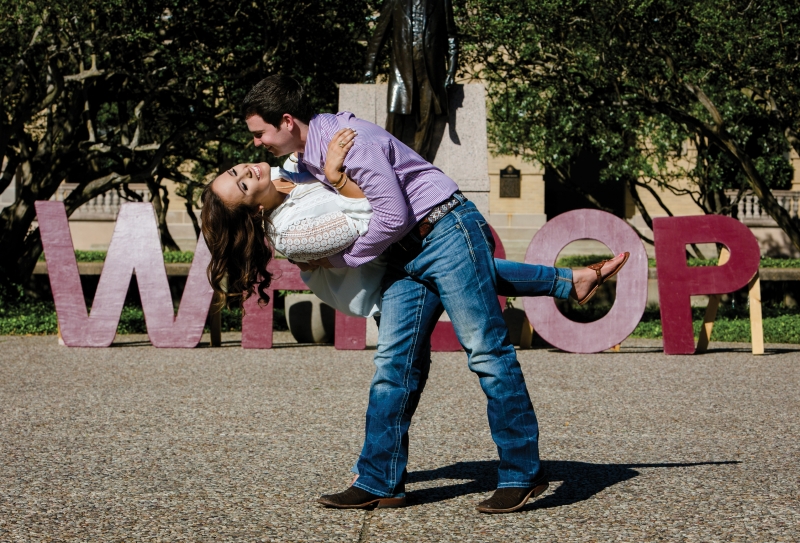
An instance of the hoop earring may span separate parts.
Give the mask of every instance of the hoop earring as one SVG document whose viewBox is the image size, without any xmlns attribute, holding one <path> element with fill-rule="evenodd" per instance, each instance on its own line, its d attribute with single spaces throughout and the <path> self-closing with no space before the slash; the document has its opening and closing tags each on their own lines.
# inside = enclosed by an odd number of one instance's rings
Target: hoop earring
<svg viewBox="0 0 800 543">
<path fill-rule="evenodd" d="M 260 211 L 262 229 L 264 233 L 265 236 L 266 234 L 266 226 L 265 221 L 264 210 L 263 207 Z"/>
</svg>

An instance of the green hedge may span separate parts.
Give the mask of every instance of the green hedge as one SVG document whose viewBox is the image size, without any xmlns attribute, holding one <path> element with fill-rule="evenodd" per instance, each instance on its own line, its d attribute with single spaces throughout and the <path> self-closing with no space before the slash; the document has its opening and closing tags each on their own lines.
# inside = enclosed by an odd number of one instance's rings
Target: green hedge
<svg viewBox="0 0 800 543">
<path fill-rule="evenodd" d="M 800 316 L 789 314 L 764 319 L 763 323 L 764 341 L 768 343 L 779 343 L 800 344 Z M 750 323 L 748 319 L 717 319 L 714 325 L 711 337 L 712 341 L 739 342 L 749 343 L 751 338 L 750 333 Z M 630 336 L 636 338 L 663 339 L 661 320 L 657 321 L 641 322 Z M 695 339 L 697 339 L 703 319 L 694 321 L 694 329 Z"/>
<path fill-rule="evenodd" d="M 788 308 L 781 304 L 763 303 L 762 311 L 765 343 L 787 343 L 800 344 L 800 308 Z M 740 304 L 734 307 L 730 304 L 720 304 L 712 335 L 712 341 L 750 342 L 749 308 L 745 305 Z M 647 307 L 642 318 L 631 336 L 636 338 L 659 339 L 663 338 L 660 311 L 656 304 Z M 558 302 L 560 309 L 572 320 L 579 322 L 592 322 L 604 316 L 610 310 L 609 306 L 594 305 L 580 306 L 571 302 Z M 705 312 L 705 308 L 692 308 L 695 337 L 699 336 L 699 331 Z"/>
</svg>

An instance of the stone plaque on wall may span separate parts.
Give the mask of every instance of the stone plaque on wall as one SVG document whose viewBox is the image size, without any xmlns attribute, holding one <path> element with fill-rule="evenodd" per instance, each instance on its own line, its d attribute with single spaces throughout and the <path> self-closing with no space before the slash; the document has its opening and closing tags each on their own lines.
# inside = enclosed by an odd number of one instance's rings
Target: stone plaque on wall
<svg viewBox="0 0 800 543">
<path fill-rule="evenodd" d="M 500 187 L 499 196 L 502 198 L 520 198 L 521 194 L 521 170 L 517 169 L 510 165 L 500 171 Z"/>
</svg>

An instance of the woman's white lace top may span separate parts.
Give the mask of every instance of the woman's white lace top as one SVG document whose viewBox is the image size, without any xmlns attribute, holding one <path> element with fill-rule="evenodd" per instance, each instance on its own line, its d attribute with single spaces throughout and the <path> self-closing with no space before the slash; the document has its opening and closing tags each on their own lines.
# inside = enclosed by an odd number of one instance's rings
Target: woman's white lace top
<svg viewBox="0 0 800 543">
<path fill-rule="evenodd" d="M 330 256 L 340 252 L 350 246 L 359 236 L 367 232 L 372 209 L 366 198 L 347 198 L 331 191 L 324 185 L 307 173 L 294 173 L 274 167 L 273 178 L 279 176 L 298 183 L 282 204 L 271 213 L 270 220 L 272 227 L 271 238 L 276 249 L 285 256 L 294 261 L 305 262 Z"/>
<path fill-rule="evenodd" d="M 304 262 L 327 257 L 346 249 L 361 235 L 367 232 L 372 209 L 366 198 L 348 198 L 331 191 L 310 174 L 290 172 L 280 168 L 272 168 L 272 178 L 281 177 L 297 184 L 282 204 L 270 214 L 270 237 L 276 250 L 293 261 Z M 317 296 L 333 307 L 349 315 L 366 317 L 378 314 L 380 305 L 380 283 L 385 270 L 385 260 L 380 257 L 357 268 L 320 268 L 311 272 L 301 272 L 302 279 Z"/>
</svg>

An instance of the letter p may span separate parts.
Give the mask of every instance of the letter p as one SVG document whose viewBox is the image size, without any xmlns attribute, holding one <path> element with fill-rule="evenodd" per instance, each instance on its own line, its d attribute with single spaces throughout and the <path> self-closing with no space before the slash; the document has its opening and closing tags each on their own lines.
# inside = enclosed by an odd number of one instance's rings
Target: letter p
<svg viewBox="0 0 800 543">
<path fill-rule="evenodd" d="M 731 293 L 748 284 L 758 270 L 760 258 L 759 246 L 755 237 L 745 225 L 733 218 L 715 215 L 657 218 L 653 222 L 659 296 L 665 354 L 694 354 L 695 348 L 690 299 L 691 295 L 703 295 Z M 686 259 L 686 245 L 695 243 L 722 243 L 731 252 L 729 261 L 721 266 L 688 267 Z"/>
</svg>

